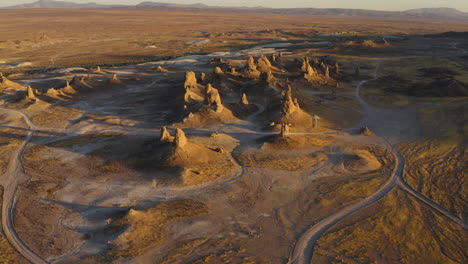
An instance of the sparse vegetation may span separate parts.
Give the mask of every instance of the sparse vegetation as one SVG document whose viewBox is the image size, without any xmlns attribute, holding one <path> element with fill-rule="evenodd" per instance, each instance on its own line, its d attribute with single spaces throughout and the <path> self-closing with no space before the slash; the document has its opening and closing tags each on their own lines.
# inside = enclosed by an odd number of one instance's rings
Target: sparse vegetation
<svg viewBox="0 0 468 264">
<path fill-rule="evenodd" d="M 11 220 L 16 228 L 4 228 L 5 234 L 18 237 L 10 242 L 34 263 L 63 257 L 66 263 L 243 263 L 248 264 L 285 263 L 313 248 L 313 263 L 467 263 L 463 228 L 454 224 L 465 217 L 467 195 L 465 166 L 467 123 L 466 97 L 468 66 L 463 54 L 467 44 L 465 39 L 448 35 L 420 35 L 450 29 L 468 30 L 464 23 L 414 20 L 410 29 L 406 20 L 330 18 L 226 10 L 218 14 L 214 9 L 171 11 L 133 9 L 71 10 L 44 10 L 0 11 L 0 71 L 6 70 L 8 76 L 0 75 L 0 173 L 3 186 L 7 187 L 4 220 Z M 0 263 L 23 263 L 0 234 Z M 419 203 L 424 196 L 450 211 L 435 213 L 436 205 Z M 404 181 L 417 191 L 409 196 Z"/>
</svg>

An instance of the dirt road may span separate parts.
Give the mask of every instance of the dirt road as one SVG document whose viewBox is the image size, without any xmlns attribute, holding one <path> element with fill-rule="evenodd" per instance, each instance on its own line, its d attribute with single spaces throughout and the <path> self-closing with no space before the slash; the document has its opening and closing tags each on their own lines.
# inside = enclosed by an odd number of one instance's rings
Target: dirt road
<svg viewBox="0 0 468 264">
<path fill-rule="evenodd" d="M 0 111 L 7 114 L 20 115 L 24 122 L 28 125 L 30 129 L 24 141 L 18 149 L 12 154 L 6 171 L 0 179 L 4 189 L 2 209 L 2 221 L 3 231 L 11 245 L 22 255 L 31 262 L 36 264 L 47 263 L 43 258 L 31 250 L 21 239 L 16 232 L 13 224 L 14 206 L 16 202 L 16 192 L 19 185 L 25 182 L 29 179 L 29 176 L 24 173 L 24 169 L 22 163 L 22 155 L 26 146 L 34 135 L 35 131 L 35 127 L 30 118 L 21 112 L 7 109 L 0 108 Z"/>
<path fill-rule="evenodd" d="M 293 264 L 302 264 L 311 263 L 315 242 L 331 227 L 346 217 L 376 202 L 385 196 L 391 190 L 396 186 L 405 191 L 424 203 L 431 208 L 437 211 L 466 229 L 467 229 L 467 224 L 452 213 L 441 207 L 413 189 L 405 183 L 402 176 L 405 162 L 404 158 L 396 148 L 390 143 L 389 139 L 381 136 L 383 143 L 395 158 L 395 163 L 394 168 L 390 177 L 375 193 L 363 200 L 357 203 L 344 208 L 338 212 L 325 218 L 305 231 L 296 242 L 288 263 Z M 378 79 L 378 73 L 383 61 L 380 61 L 374 72 L 373 79 L 362 81 L 357 86 L 355 95 L 356 99 L 362 106 L 364 115 L 363 121 L 359 123 L 359 127 L 365 124 L 373 130 L 373 127 L 378 127 L 382 125 L 382 118 L 379 118 L 379 109 L 368 104 L 361 96 L 361 89 L 367 82 Z M 384 111 L 388 111 L 386 108 Z"/>
</svg>

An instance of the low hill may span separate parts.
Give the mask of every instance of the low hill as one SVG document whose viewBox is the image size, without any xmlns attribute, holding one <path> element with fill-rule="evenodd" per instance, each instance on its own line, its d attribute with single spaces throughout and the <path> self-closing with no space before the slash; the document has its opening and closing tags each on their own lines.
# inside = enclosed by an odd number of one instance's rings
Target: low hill
<svg viewBox="0 0 468 264">
<path fill-rule="evenodd" d="M 181 4 L 146 1 L 136 5 L 106 5 L 94 3 L 84 3 L 84 4 L 65 1 L 43 0 L 27 4 L 22 4 L 9 7 L 4 7 L 4 9 L 44 8 L 114 8 L 118 7 L 125 8 L 151 8 L 165 10 L 191 11 L 202 12 L 208 10 L 215 12 L 246 12 L 272 14 L 289 15 L 324 16 L 357 17 L 401 18 L 441 19 L 444 20 L 464 20 L 468 21 L 468 13 L 452 8 L 426 8 L 414 9 L 403 11 L 386 11 L 359 9 L 329 8 L 276 8 L 254 7 L 209 6 L 201 3 L 193 4 Z"/>
</svg>

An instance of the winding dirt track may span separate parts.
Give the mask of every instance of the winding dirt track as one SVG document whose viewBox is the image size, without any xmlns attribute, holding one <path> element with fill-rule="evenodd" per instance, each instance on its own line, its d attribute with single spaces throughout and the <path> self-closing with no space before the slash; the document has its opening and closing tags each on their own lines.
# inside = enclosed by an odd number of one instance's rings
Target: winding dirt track
<svg viewBox="0 0 468 264">
<path fill-rule="evenodd" d="M 316 241 L 331 227 L 346 217 L 376 202 L 385 196 L 393 187 L 398 186 L 402 189 L 430 207 L 458 224 L 466 230 L 467 224 L 452 213 L 446 210 L 416 191 L 406 184 L 402 176 L 405 162 L 404 158 L 398 150 L 386 139 L 382 137 L 387 148 L 395 158 L 395 163 L 394 168 L 390 177 L 374 194 L 355 204 L 348 206 L 333 214 L 325 218 L 305 231 L 296 242 L 288 263 L 293 264 L 301 264 L 312 263 L 313 249 Z M 363 107 L 364 117 L 368 114 L 371 108 L 360 95 L 360 91 L 363 85 L 370 81 L 378 79 L 378 72 L 383 62 L 384 61 L 380 61 L 375 70 L 373 79 L 363 81 L 358 84 L 355 95 L 357 100 Z M 364 123 L 360 121 L 360 126 Z"/>
<path fill-rule="evenodd" d="M 2 175 L 1 180 L 4 189 L 2 209 L 2 221 L 3 231 L 11 245 L 22 255 L 31 262 L 37 264 L 48 263 L 44 259 L 34 252 L 23 242 L 14 229 L 13 221 L 14 207 L 16 200 L 15 196 L 18 186 L 28 180 L 29 176 L 24 173 L 24 169 L 21 162 L 23 153 L 26 146 L 34 135 L 35 131 L 34 125 L 28 116 L 21 112 L 2 108 L 1 111 L 21 115 L 24 120 L 30 129 L 25 140 L 21 145 L 11 156 L 6 172 Z"/>
</svg>

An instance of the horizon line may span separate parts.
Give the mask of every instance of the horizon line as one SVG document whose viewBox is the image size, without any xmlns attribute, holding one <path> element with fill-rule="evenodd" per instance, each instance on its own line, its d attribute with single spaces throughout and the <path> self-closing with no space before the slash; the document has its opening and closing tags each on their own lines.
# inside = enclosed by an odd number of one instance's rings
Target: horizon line
<svg viewBox="0 0 468 264">
<path fill-rule="evenodd" d="M 411 10 L 426 9 L 453 9 L 468 14 L 468 9 L 467 11 L 463 10 L 453 7 L 442 6 L 434 7 L 423 7 L 413 8 L 401 10 L 377 9 L 354 8 L 340 7 L 281 7 L 255 6 L 239 6 L 217 5 L 212 5 L 201 3 L 186 4 L 165 2 L 163 1 L 142 1 L 136 4 L 111 4 L 113 3 L 105 4 L 97 3 L 92 0 L 88 2 L 84 3 L 78 3 L 73 1 L 65 0 L 50 0 L 53 2 L 64 2 L 78 4 L 94 4 L 106 6 L 134 7 L 140 4 L 145 2 L 165 4 L 176 5 L 204 5 L 209 7 L 220 8 L 252 8 L 275 9 L 335 9 L 358 10 L 378 11 L 391 12 L 403 12 Z M 12 7 L 39 2 L 41 1 L 39 0 L 18 4 L 4 6 L 0 4 L 0 8 L 5 9 L 10 9 L 7 7 Z M 26 9 L 60 9 L 58 8 L 23 8 Z"/>
</svg>

